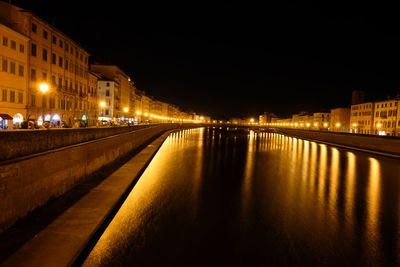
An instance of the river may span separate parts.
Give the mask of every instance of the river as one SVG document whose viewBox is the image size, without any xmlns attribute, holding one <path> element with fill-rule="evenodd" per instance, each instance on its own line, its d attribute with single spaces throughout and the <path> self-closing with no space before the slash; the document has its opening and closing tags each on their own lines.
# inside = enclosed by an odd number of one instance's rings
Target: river
<svg viewBox="0 0 400 267">
<path fill-rule="evenodd" d="M 260 265 L 283 266 L 335 265 L 340 266 L 371 265 L 400 266 L 400 160 L 347 150 L 273 133 L 262 133 L 221 132 L 217 129 L 199 128 L 172 133 L 165 141 L 125 201 L 84 262 L 84 266 L 254 266 Z"/>
</svg>

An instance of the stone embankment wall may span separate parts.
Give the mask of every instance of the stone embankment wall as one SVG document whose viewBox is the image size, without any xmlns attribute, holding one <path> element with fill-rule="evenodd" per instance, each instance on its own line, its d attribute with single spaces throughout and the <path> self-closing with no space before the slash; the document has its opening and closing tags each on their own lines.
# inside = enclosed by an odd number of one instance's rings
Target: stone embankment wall
<svg viewBox="0 0 400 267">
<path fill-rule="evenodd" d="M 314 140 L 346 146 L 378 152 L 385 153 L 393 154 L 400 157 L 400 138 L 396 137 L 383 136 L 363 135 L 352 134 L 344 133 L 328 132 L 320 131 L 302 130 L 296 129 L 278 129 L 277 132 L 288 135 L 295 136 L 301 138 Z"/>
<path fill-rule="evenodd" d="M 155 125 L 138 125 L 134 126 L 90 128 L 78 128 L 74 129 L 56 128 L 41 130 L 20 130 L 0 131 L 0 161 L 49 150 L 102 138 L 115 135 L 134 131 L 143 128 L 149 127 Z"/>
<path fill-rule="evenodd" d="M 165 124 L 161 125 L 154 125 L 132 131 L 132 129 L 105 128 L 76 130 L 74 129 L 58 131 L 34 131 L 42 137 L 46 134 L 51 134 L 47 148 L 53 146 L 58 147 L 62 144 L 70 142 L 74 143 L 79 139 L 87 142 L 70 145 L 37 153 L 27 155 L 7 160 L 0 161 L 0 232 L 7 228 L 20 218 L 25 216 L 38 207 L 43 205 L 51 199 L 62 195 L 85 178 L 101 168 L 110 164 L 127 155 L 135 149 L 165 132 L 180 127 L 176 124 Z M 20 137 L 22 146 L 37 141 L 47 143 L 31 133 L 25 136 L 15 132 L 16 136 L 12 138 L 8 136 L 8 140 Z M 39 145 L 35 149 L 42 150 L 45 145 Z M 104 134 L 111 136 L 101 138 Z M 96 139 L 89 141 L 85 141 L 92 138 Z"/>
</svg>

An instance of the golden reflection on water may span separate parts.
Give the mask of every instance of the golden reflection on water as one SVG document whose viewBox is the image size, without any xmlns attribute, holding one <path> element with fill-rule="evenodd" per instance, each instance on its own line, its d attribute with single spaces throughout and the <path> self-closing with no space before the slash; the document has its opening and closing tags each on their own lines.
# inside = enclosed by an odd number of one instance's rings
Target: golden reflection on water
<svg viewBox="0 0 400 267">
<path fill-rule="evenodd" d="M 331 148 L 331 159 L 329 181 L 329 207 L 331 219 L 331 226 L 334 230 L 337 226 L 338 214 L 337 203 L 337 199 L 339 191 L 338 183 L 340 172 L 340 168 L 339 163 L 340 165 L 339 156 L 339 150 L 335 148 Z"/>
<path fill-rule="evenodd" d="M 380 200 L 380 166 L 379 161 L 374 158 L 369 158 L 369 165 L 370 163 L 369 171 L 369 175 L 367 193 L 367 210 L 366 231 L 368 246 L 368 254 L 374 261 L 380 256 L 378 250 L 377 251 L 379 240 L 379 224 Z"/>
<path fill-rule="evenodd" d="M 345 211 L 346 225 L 349 232 L 352 228 L 353 230 L 354 218 L 354 209 L 355 193 L 355 189 L 356 167 L 356 157 L 353 152 L 348 152 L 346 153 L 347 157 L 347 166 L 346 181 L 345 204 Z"/>
<path fill-rule="evenodd" d="M 241 197 L 242 195 L 242 214 L 243 218 L 245 218 L 247 213 L 248 213 L 248 208 L 250 204 L 250 200 L 251 190 L 252 180 L 254 169 L 254 146 L 255 136 L 254 131 L 251 130 L 248 136 L 248 143 L 246 155 L 246 160 L 245 164 L 244 177 L 242 188 Z"/>
</svg>

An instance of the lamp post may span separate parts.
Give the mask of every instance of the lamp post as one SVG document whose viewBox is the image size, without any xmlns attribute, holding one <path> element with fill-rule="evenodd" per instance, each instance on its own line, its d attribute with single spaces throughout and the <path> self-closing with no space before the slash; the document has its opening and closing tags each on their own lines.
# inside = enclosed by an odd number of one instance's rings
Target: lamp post
<svg viewBox="0 0 400 267">
<path fill-rule="evenodd" d="M 45 93 L 49 90 L 49 87 L 47 83 L 41 83 L 39 86 L 39 88 L 42 93 L 42 101 L 46 100 L 43 98 L 45 97 Z M 44 126 L 45 118 L 45 103 L 43 102 L 42 103 L 43 112 L 42 117 L 42 126 Z"/>
</svg>

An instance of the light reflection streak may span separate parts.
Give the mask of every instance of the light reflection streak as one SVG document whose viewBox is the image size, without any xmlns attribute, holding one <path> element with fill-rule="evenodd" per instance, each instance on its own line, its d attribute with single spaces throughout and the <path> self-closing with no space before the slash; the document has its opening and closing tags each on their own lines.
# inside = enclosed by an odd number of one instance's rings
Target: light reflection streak
<svg viewBox="0 0 400 267">
<path fill-rule="evenodd" d="M 366 235 L 368 246 L 368 256 L 372 258 L 375 262 L 379 256 L 379 250 L 378 245 L 380 236 L 379 231 L 380 194 L 380 165 L 379 161 L 374 158 L 369 158 L 370 165 L 369 174 L 368 189 L 366 203 L 367 206 Z"/>
<path fill-rule="evenodd" d="M 318 213 L 317 213 L 319 217 L 323 215 L 324 211 L 324 190 L 326 185 L 327 163 L 328 160 L 327 155 L 327 146 L 323 144 L 319 144 L 320 148 L 320 153 L 319 170 L 317 182 L 318 182 L 318 199 L 319 197 L 318 206 Z"/>
<path fill-rule="evenodd" d="M 248 213 L 251 191 L 251 186 L 254 169 L 254 152 L 253 148 L 254 144 L 254 132 L 250 131 L 248 138 L 248 143 L 246 157 L 244 176 L 241 193 L 242 197 L 242 218 L 247 218 L 246 214 Z"/>
<path fill-rule="evenodd" d="M 345 214 L 347 221 L 346 225 L 347 225 L 349 229 L 353 229 L 354 217 L 354 210 L 355 192 L 355 188 L 356 166 L 356 156 L 351 152 L 347 152 L 347 165 L 346 182 L 345 203 Z"/>
</svg>

